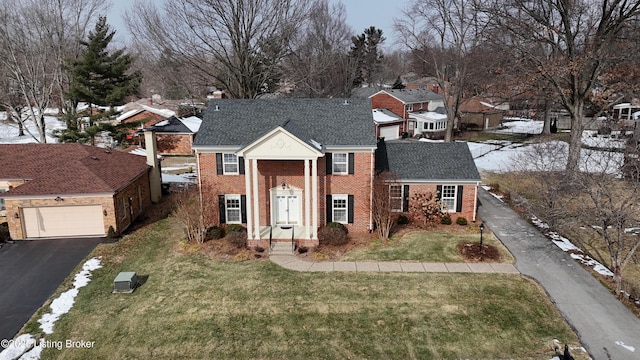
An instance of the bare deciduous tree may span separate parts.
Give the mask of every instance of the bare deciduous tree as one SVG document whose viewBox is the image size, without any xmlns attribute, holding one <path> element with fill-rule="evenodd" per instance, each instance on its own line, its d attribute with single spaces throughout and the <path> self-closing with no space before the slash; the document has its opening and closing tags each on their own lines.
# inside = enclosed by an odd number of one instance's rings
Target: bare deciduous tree
<svg viewBox="0 0 640 360">
<path fill-rule="evenodd" d="M 403 20 L 396 20 L 394 26 L 414 56 L 427 65 L 426 69 L 430 69 L 441 90 L 447 116 L 447 127 L 445 135 L 445 141 L 451 141 L 453 136 L 453 130 L 458 109 L 463 97 L 465 86 L 473 66 L 479 66 L 470 63 L 472 53 L 481 39 L 484 21 L 476 10 L 476 0 L 412 0 L 404 13 Z"/>
<path fill-rule="evenodd" d="M 97 12 L 106 11 L 110 3 L 97 0 L 70 0 L 66 1 L 50 0 L 5 0 L 0 5 L 0 67 L 5 78 L 3 91 L 8 95 L 0 99 L 9 111 L 11 116 L 31 137 L 40 142 L 46 142 L 44 115 L 45 109 L 52 105 L 61 107 L 64 101 L 63 93 L 68 80 L 63 67 L 67 58 L 76 56 L 79 50 L 79 39 L 83 38 L 87 29 Z M 38 132 L 34 134 L 25 126 L 25 122 L 33 122 Z"/>
<path fill-rule="evenodd" d="M 485 7 L 490 26 L 497 30 L 492 33 L 503 35 L 495 38 L 503 40 L 503 51 L 509 51 L 517 61 L 525 64 L 525 76 L 535 76 L 545 81 L 547 87 L 551 89 L 561 105 L 568 111 L 571 117 L 571 135 L 566 170 L 571 174 L 578 174 L 585 103 L 591 96 L 601 74 L 612 64 L 612 60 L 620 55 L 615 51 L 623 31 L 640 12 L 640 1 L 615 0 L 598 3 L 588 0 L 567 1 L 561 0 L 546 0 L 532 1 L 518 0 L 507 2 L 495 0 Z"/>
<path fill-rule="evenodd" d="M 393 200 L 390 193 L 391 189 L 390 186 L 402 186 L 397 183 L 397 176 L 388 172 L 383 172 L 375 176 L 374 181 L 373 188 L 372 209 L 373 217 L 378 235 L 381 240 L 388 240 L 395 225 L 396 224 L 399 213 L 394 211 L 393 208 L 397 208 L 399 204 L 393 204 L 394 198 Z"/>
<path fill-rule="evenodd" d="M 157 54 L 178 54 L 209 79 L 213 85 L 217 85 L 225 89 L 235 98 L 254 98 L 261 94 L 273 91 L 281 76 L 282 59 L 288 55 L 290 42 L 304 23 L 308 14 L 309 2 L 298 0 L 177 0 L 164 2 L 164 9 L 160 10 L 150 2 L 136 1 L 134 5 L 136 9 L 135 16 L 126 16 L 127 25 L 136 42 L 154 47 Z"/>
<path fill-rule="evenodd" d="M 207 227 L 205 223 L 205 218 L 199 197 L 199 193 L 194 189 L 192 190 L 188 189 L 182 191 L 177 198 L 173 215 L 182 226 L 188 241 L 192 241 L 198 243 L 203 243 L 206 239 Z"/>
<path fill-rule="evenodd" d="M 409 209 L 410 212 L 414 218 L 422 220 L 424 225 L 427 226 L 435 224 L 444 215 L 443 206 L 440 200 L 430 192 L 418 192 L 413 195 L 410 200 Z"/>
</svg>

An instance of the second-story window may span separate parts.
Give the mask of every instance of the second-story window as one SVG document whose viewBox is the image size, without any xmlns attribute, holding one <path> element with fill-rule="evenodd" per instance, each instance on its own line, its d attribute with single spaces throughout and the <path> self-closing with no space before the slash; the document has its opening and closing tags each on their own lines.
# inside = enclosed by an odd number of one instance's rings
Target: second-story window
<svg viewBox="0 0 640 360">
<path fill-rule="evenodd" d="M 237 155 L 233 154 L 226 153 L 224 154 L 223 155 L 223 162 L 224 174 L 238 174 L 239 172 L 238 158 Z"/>
<path fill-rule="evenodd" d="M 332 156 L 333 164 L 333 174 L 347 174 L 348 172 L 348 154 L 346 153 L 333 153 L 333 158 Z"/>
</svg>

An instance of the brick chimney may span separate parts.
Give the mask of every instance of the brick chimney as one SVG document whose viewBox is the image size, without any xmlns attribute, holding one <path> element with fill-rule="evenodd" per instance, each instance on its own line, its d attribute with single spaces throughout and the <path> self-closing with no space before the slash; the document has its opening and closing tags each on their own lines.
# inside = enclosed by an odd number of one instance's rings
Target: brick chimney
<svg viewBox="0 0 640 360">
<path fill-rule="evenodd" d="M 152 202 L 156 203 L 160 201 L 162 195 L 161 188 L 161 177 L 160 166 L 158 158 L 157 149 L 156 136 L 153 131 L 145 130 L 144 132 L 147 162 L 152 168 L 149 175 L 150 179 L 150 193 Z"/>
</svg>

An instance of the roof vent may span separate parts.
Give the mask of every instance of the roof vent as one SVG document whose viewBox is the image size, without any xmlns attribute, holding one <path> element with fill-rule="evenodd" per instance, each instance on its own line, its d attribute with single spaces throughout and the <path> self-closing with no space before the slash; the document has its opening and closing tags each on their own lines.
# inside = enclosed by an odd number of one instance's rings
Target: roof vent
<svg viewBox="0 0 640 360">
<path fill-rule="evenodd" d="M 343 103 L 343 105 L 349 105 L 349 103 L 347 99 L 345 99 Z"/>
<path fill-rule="evenodd" d="M 92 156 L 91 159 L 95 160 L 99 160 L 96 156 Z"/>
<path fill-rule="evenodd" d="M 214 111 L 220 111 L 220 109 L 219 105 L 216 105 Z"/>
<path fill-rule="evenodd" d="M 111 151 L 109 150 L 105 150 L 106 155 L 107 154 L 111 154 Z"/>
</svg>

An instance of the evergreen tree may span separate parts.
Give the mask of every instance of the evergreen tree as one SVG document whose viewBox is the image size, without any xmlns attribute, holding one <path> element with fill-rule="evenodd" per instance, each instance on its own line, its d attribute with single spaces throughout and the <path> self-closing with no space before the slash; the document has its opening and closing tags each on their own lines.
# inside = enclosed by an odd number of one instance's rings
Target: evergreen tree
<svg viewBox="0 0 640 360">
<path fill-rule="evenodd" d="M 392 89 L 403 89 L 407 86 L 404 85 L 400 76 L 399 75 L 392 86 Z"/>
<path fill-rule="evenodd" d="M 61 142 L 89 142 L 93 145 L 97 132 L 110 130 L 94 123 L 116 114 L 112 110 L 100 113 L 94 111 L 93 105 L 112 107 L 122 102 L 127 96 L 137 93 L 141 79 L 140 73 L 130 71 L 134 59 L 122 49 L 111 51 L 108 48 L 116 32 L 110 29 L 106 17 L 100 17 L 93 30 L 89 33 L 87 41 L 79 41 L 84 48 L 79 57 L 69 62 L 68 67 L 72 81 L 66 94 L 71 103 L 70 111 L 65 117 L 68 126 L 67 130 L 59 131 L 56 135 Z M 88 117 L 90 125 L 82 130 L 75 110 L 79 102 L 86 102 L 90 105 Z"/>
<path fill-rule="evenodd" d="M 376 29 L 373 25 L 365 30 L 362 34 L 352 37 L 352 46 L 350 52 L 350 57 L 355 60 L 356 72 L 354 79 L 354 86 L 359 86 L 366 82 L 370 86 L 374 84 L 377 76 L 381 71 L 383 55 L 379 47 L 385 40 L 381 29 Z"/>
</svg>

